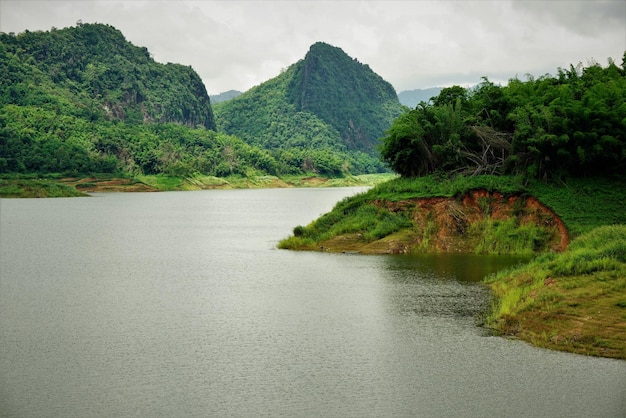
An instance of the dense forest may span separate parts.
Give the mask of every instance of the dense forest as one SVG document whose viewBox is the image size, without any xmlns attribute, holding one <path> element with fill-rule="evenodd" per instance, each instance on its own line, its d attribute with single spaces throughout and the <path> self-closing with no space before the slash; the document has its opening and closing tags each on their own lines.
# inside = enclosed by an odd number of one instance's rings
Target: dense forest
<svg viewBox="0 0 626 418">
<path fill-rule="evenodd" d="M 311 46 L 304 59 L 293 66 L 293 76 L 289 83 L 287 95 L 291 103 L 295 104 L 297 111 L 309 112 L 317 116 L 338 131 L 348 148 L 371 153 L 375 148 L 383 132 L 388 129 L 393 118 L 399 115 L 401 107 L 394 88 L 366 65 L 359 63 L 356 59 L 352 59 L 340 49 L 324 43 L 319 42 Z"/>
<path fill-rule="evenodd" d="M 219 130 L 240 137 L 249 143 L 271 150 L 278 161 L 325 175 L 336 175 L 346 171 L 355 174 L 386 171 L 386 167 L 381 163 L 377 150 L 378 140 L 390 126 L 393 119 L 401 113 L 402 107 L 392 86 L 377 75 L 368 67 L 351 58 L 340 49 L 321 42 L 312 45 L 305 57 L 274 78 L 250 90 L 231 100 L 214 105 L 214 109 Z"/>
<path fill-rule="evenodd" d="M 120 31 L 106 24 L 78 24 L 74 27 L 16 34 L 0 33 L 0 173 L 123 174 L 210 175 L 319 174 L 329 176 L 382 172 L 390 168 L 405 177 L 433 174 L 511 174 L 547 180 L 573 176 L 620 176 L 626 171 L 626 53 L 620 67 L 611 60 L 606 67 L 596 63 L 556 69 L 558 74 L 510 80 L 506 86 L 495 85 L 486 78 L 470 89 L 455 86 L 442 89 L 438 95 L 412 109 L 402 107 L 391 85 L 342 50 L 320 42 L 312 45 L 305 57 L 274 78 L 227 101 L 212 106 L 203 82 L 190 66 L 156 63 L 146 49 L 128 43 Z"/>
<path fill-rule="evenodd" d="M 480 174 L 513 174 L 546 180 L 559 179 L 570 176 L 619 176 L 626 172 L 626 52 L 621 67 L 610 60 L 606 67 L 594 62 L 586 67 L 580 65 L 558 70 L 556 76 L 529 77 L 526 81 L 512 78 L 506 86 L 496 85 L 485 78 L 475 88 L 467 89 L 457 86 L 445 88 L 429 103 L 423 102 L 397 118 L 382 140 L 381 155 L 394 171 L 406 177 L 425 175 L 440 172 L 471 175 Z"/>
<path fill-rule="evenodd" d="M 183 124 L 190 127 L 202 126 L 208 129 L 215 129 L 210 101 L 202 81 L 192 68 L 177 64 L 160 64 L 155 62 L 146 48 L 136 47 L 126 41 L 121 32 L 111 26 L 100 24 L 79 24 L 75 27 L 45 32 L 26 32 L 16 35 L 0 34 L 0 98 L 2 104 L 14 104 L 24 106 L 34 106 L 95 121 L 108 120 L 136 123 L 150 122 Z"/>
<path fill-rule="evenodd" d="M 221 130 L 217 129 L 212 106 L 204 84 L 191 67 L 175 64 L 162 64 L 155 62 L 146 48 L 137 47 L 126 41 L 122 33 L 108 25 L 79 23 L 74 27 L 16 34 L 0 34 L 0 173 L 37 174 L 58 173 L 72 175 L 96 173 L 189 175 L 200 174 L 218 176 L 243 175 L 319 174 L 333 176 L 383 171 L 387 170 L 372 147 L 366 152 L 353 152 L 343 141 L 337 129 L 311 112 L 298 110 L 287 99 L 291 70 L 265 83 L 237 102 L 239 107 L 228 122 L 221 118 Z M 392 116 L 387 116 L 386 123 L 379 126 L 379 135 L 367 136 L 371 144 L 391 124 Z M 332 73 L 341 71 L 340 67 L 326 68 Z M 330 107 L 339 109 L 343 106 L 327 102 Z"/>
</svg>

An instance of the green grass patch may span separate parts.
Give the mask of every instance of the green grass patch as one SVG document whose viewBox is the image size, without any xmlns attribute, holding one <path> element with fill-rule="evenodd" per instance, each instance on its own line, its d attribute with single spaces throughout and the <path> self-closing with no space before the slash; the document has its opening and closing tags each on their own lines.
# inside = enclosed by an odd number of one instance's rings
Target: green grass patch
<svg viewBox="0 0 626 418">
<path fill-rule="evenodd" d="M 590 178 L 586 179 L 570 179 L 564 182 L 556 184 L 547 184 L 536 182 L 529 185 L 529 192 L 560 216 L 573 238 L 600 226 L 616 224 L 626 224 L 626 211 L 624 207 L 626 200 L 626 179 Z"/>
<path fill-rule="evenodd" d="M 534 224 L 530 224 L 518 225 L 516 218 L 510 218 L 506 220 L 493 220 L 489 219 L 471 224 L 468 229 L 467 234 L 472 237 L 477 241 L 475 245 L 475 252 L 481 254 L 506 254 L 531 255 L 545 252 L 549 247 L 552 237 L 549 231 Z"/>
<path fill-rule="evenodd" d="M 478 176 L 470 177 L 458 176 L 447 178 L 448 177 L 430 176 L 411 178 L 397 178 L 378 185 L 370 192 L 370 198 L 383 199 L 393 201 L 398 201 L 408 199 L 434 197 L 454 197 L 476 189 L 484 189 L 491 192 L 497 191 L 505 195 L 526 193 L 528 190 L 521 177 L 501 176 Z"/>
<path fill-rule="evenodd" d="M 371 242 L 412 226 L 412 222 L 408 217 L 408 212 L 392 212 L 384 208 L 379 207 L 366 200 L 367 192 L 345 198 L 337 203 L 332 211 L 328 212 L 306 226 L 297 226 L 294 230 L 294 237 L 290 237 L 280 242 L 279 248 L 304 249 L 312 242 L 316 244 L 330 239 L 339 235 L 359 234 L 363 243 Z"/>
<path fill-rule="evenodd" d="M 158 190 L 164 191 L 168 191 L 181 190 L 184 181 L 184 177 L 163 175 L 139 175 L 134 178 L 134 181 L 140 182 Z"/>
<path fill-rule="evenodd" d="M 492 310 L 486 321 L 488 326 L 502 334 L 512 334 L 540 346 L 585 354 L 621 358 L 626 358 L 626 324 L 624 320 L 626 277 L 626 225 L 601 226 L 575 239 L 565 253 L 540 256 L 525 265 L 512 270 L 501 272 L 487 279 L 493 290 L 495 298 Z"/>
<path fill-rule="evenodd" d="M 87 196 L 87 194 L 81 192 L 75 188 L 61 183 L 55 180 L 49 179 L 16 179 L 4 178 L 0 180 L 0 197 L 5 198 L 44 198 L 67 197 L 74 197 Z"/>
</svg>

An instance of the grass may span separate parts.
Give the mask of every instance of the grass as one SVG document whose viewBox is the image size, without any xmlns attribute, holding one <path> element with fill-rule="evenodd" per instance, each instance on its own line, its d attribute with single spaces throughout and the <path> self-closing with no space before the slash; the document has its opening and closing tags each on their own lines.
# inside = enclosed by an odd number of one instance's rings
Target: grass
<svg viewBox="0 0 626 418">
<path fill-rule="evenodd" d="M 338 203 L 332 211 L 325 214 L 307 226 L 295 226 L 294 235 L 280 242 L 278 248 L 287 249 L 300 249 L 309 250 L 319 248 L 319 243 L 340 235 L 346 235 L 355 234 L 360 242 L 370 242 L 384 237 L 412 225 L 412 221 L 408 217 L 408 212 L 392 212 L 363 201 L 367 193 L 363 193 L 353 197 L 345 198 Z"/>
<path fill-rule="evenodd" d="M 0 180 L 0 197 L 5 198 L 44 198 L 67 197 L 73 197 L 86 196 L 86 194 L 73 187 L 60 183 L 55 180 L 47 179 L 15 179 L 5 178 Z"/>
<path fill-rule="evenodd" d="M 374 186 L 397 176 L 387 173 L 331 178 L 311 176 L 288 176 L 280 177 L 268 175 L 256 175 L 246 176 L 236 175 L 223 178 L 198 174 L 190 176 L 146 175 L 131 176 L 123 174 L 111 174 L 107 173 L 78 176 L 67 176 L 60 174 L 48 174 L 42 177 L 35 175 L 0 174 L 0 197 L 54 197 L 87 196 L 86 192 L 128 191 L 132 192 L 149 191 L 173 191 L 217 189 L 312 187 Z"/>
<path fill-rule="evenodd" d="M 552 238 L 548 230 L 535 224 L 518 224 L 516 218 L 510 218 L 502 221 L 489 219 L 469 225 L 467 233 L 470 237 L 473 236 L 477 241 L 475 248 L 475 252 L 481 254 L 503 254 L 532 255 L 544 252 L 548 250 L 546 247 Z"/>
<path fill-rule="evenodd" d="M 490 176 L 485 176 L 444 178 L 436 176 L 430 176 L 415 178 L 397 178 L 378 185 L 375 190 L 372 190 L 371 195 L 377 198 L 392 201 L 398 201 L 417 198 L 440 197 L 453 197 L 475 189 L 484 189 L 491 192 L 497 191 L 505 195 L 526 193 L 529 189 L 525 186 L 521 177 Z"/>
<path fill-rule="evenodd" d="M 589 355 L 626 359 L 626 225 L 610 225 L 596 228 L 576 238 L 564 253 L 544 255 L 514 270 L 501 272 L 487 279 L 493 290 L 495 298 L 491 312 L 487 319 L 487 326 L 500 334 L 514 336 L 538 346 Z"/>
<path fill-rule="evenodd" d="M 591 179 L 572 179 L 556 184 L 545 184 L 537 181 L 529 186 L 529 192 L 556 212 L 566 225 L 572 237 L 578 236 L 600 226 L 616 224 L 626 224 L 626 211 L 623 206 L 626 201 L 626 179 L 615 179 L 593 178 Z"/>
<path fill-rule="evenodd" d="M 380 184 L 365 192 L 345 199 L 337 203 L 333 210 L 306 226 L 297 226 L 297 233 L 279 243 L 279 248 L 307 250 L 316 249 L 341 236 L 353 235 L 351 240 L 343 242 L 355 246 L 359 242 L 364 245 L 388 237 L 405 229 L 413 229 L 413 232 L 394 237 L 396 241 L 403 240 L 402 251 L 432 252 L 436 244 L 435 235 L 441 233 L 441 220 L 431 219 L 429 224 L 420 226 L 419 231 L 411 218 L 411 201 L 415 199 L 438 197 L 454 198 L 462 196 L 469 191 L 479 189 L 509 195 L 523 195 L 528 193 L 528 189 L 518 177 L 487 176 L 444 178 L 430 176 L 418 178 L 396 178 Z M 553 238 L 542 226 L 517 223 L 516 219 L 506 220 L 489 220 L 473 223 L 466 229 L 464 208 L 461 204 L 447 208 L 453 216 L 457 215 L 459 228 L 464 230 L 456 239 L 464 241 L 459 250 L 491 254 L 513 254 L 528 255 L 547 250 L 548 242 Z M 492 202 L 479 200 L 484 204 L 483 212 L 489 212 Z M 375 252 L 379 252 L 381 247 L 375 247 Z M 520 213 L 522 209 L 513 209 Z M 456 207 L 459 212 L 453 212 Z"/>
</svg>

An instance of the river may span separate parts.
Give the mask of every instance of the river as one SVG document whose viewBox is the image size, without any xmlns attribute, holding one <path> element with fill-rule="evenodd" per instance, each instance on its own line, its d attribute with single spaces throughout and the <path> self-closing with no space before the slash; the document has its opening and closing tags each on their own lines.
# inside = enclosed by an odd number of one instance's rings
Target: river
<svg viewBox="0 0 626 418">
<path fill-rule="evenodd" d="M 297 225 L 304 225 L 328 210 L 342 197 L 364 190 L 359 188 L 222 190 L 185 192 L 96 194 L 86 198 L 0 200 L 0 417 L 242 417 L 275 416 L 298 417 L 626 417 L 626 362 L 537 349 L 525 343 L 487 335 L 475 322 L 489 304 L 489 290 L 478 281 L 486 274 L 519 261 L 508 257 L 450 256 L 373 256 L 277 250 L 275 245 Z"/>
</svg>

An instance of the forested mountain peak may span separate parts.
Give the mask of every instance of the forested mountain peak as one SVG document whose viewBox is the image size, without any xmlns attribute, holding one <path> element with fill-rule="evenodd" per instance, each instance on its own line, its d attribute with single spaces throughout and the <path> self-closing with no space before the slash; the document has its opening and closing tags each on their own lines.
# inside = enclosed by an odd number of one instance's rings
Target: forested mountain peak
<svg viewBox="0 0 626 418">
<path fill-rule="evenodd" d="M 209 97 L 201 80 L 191 67 L 175 64 L 161 64 L 154 61 L 145 47 L 137 47 L 128 42 L 120 31 L 107 24 L 78 24 L 74 27 L 33 32 L 27 31 L 16 35 L 0 33 L 0 102 L 7 104 L 28 105 L 46 105 L 50 108 L 55 107 L 75 108 L 71 113 L 94 120 L 101 119 L 120 120 L 133 123 L 173 122 L 191 126 L 203 126 L 209 129 L 216 129 Z"/>
<path fill-rule="evenodd" d="M 387 170 L 380 162 L 377 148 L 378 140 L 391 125 L 393 119 L 401 113 L 402 107 L 392 86 L 375 73 L 367 66 L 350 57 L 341 49 L 322 42 L 317 42 L 311 46 L 305 57 L 274 78 L 256 86 L 235 98 L 214 106 L 218 128 L 226 133 L 239 136 L 248 143 L 276 151 L 289 166 L 298 165 L 305 171 L 312 171 L 326 174 L 375 172 Z"/>
<path fill-rule="evenodd" d="M 295 105 L 297 110 L 311 112 L 338 130 L 348 148 L 369 151 L 375 147 L 378 139 L 389 126 L 392 119 L 399 114 L 401 107 L 394 88 L 368 66 L 349 56 L 340 48 L 321 42 L 311 45 L 306 57 L 293 66 L 294 75 L 288 87 L 288 99 Z"/>
</svg>

